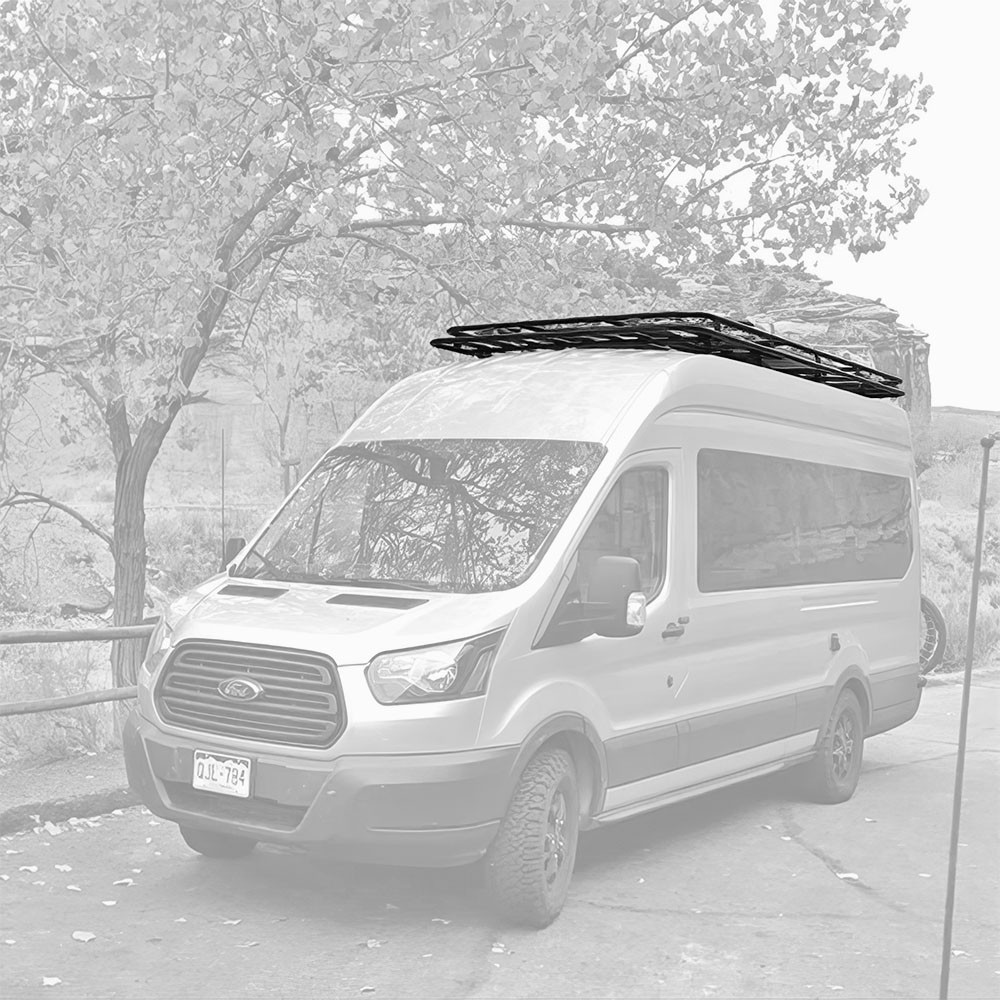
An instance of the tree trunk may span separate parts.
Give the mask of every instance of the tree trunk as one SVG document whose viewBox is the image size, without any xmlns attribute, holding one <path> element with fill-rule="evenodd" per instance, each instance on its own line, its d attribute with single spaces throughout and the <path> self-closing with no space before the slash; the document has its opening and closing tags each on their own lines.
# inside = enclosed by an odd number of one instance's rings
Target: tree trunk
<svg viewBox="0 0 1000 1000">
<path fill-rule="evenodd" d="M 140 438 L 118 462 L 113 523 L 115 562 L 114 623 L 117 627 L 142 623 L 144 612 L 147 555 L 146 550 L 144 497 L 148 473 L 157 451 L 148 440 Z M 143 643 L 132 640 L 119 640 L 112 644 L 112 669 L 114 684 L 118 686 L 134 684 L 143 655 Z"/>
</svg>

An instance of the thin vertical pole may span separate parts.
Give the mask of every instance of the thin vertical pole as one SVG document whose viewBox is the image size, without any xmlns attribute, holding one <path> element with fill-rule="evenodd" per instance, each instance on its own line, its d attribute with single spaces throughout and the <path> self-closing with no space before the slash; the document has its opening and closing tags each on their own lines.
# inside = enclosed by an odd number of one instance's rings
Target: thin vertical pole
<svg viewBox="0 0 1000 1000">
<path fill-rule="evenodd" d="M 978 593 L 984 533 L 990 450 L 998 435 L 993 435 L 982 438 L 983 458 L 978 517 L 968 624 L 966 656 L 954 790 L 948 877 L 946 897 L 939 999 L 944 1000 L 948 998 L 953 919 L 962 795 L 973 660 Z"/>
<path fill-rule="evenodd" d="M 220 480 L 220 511 L 221 533 L 221 544 L 222 564 L 224 568 L 225 566 L 226 531 L 225 516 L 225 469 L 226 465 L 225 442 L 225 434 L 224 425 L 220 429 L 220 451 L 221 457 Z"/>
</svg>

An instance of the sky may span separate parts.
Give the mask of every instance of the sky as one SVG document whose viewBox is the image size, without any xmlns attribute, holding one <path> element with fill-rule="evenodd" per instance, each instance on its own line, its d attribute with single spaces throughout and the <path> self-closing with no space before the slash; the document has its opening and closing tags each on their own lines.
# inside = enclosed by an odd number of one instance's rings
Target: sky
<svg viewBox="0 0 1000 1000">
<path fill-rule="evenodd" d="M 847 250 L 806 262 L 810 269 L 831 280 L 838 291 L 879 299 L 900 313 L 900 321 L 929 334 L 932 405 L 1000 410 L 1000 210 L 1000 170 L 997 157 L 1000 114 L 994 97 L 998 90 L 996 45 L 1000 32 L 1000 3 L 990 0 L 948 7 L 939 0 L 911 0 L 909 24 L 898 47 L 884 54 L 887 67 L 914 77 L 921 73 L 935 91 L 925 116 L 912 133 L 919 142 L 909 150 L 906 165 L 930 192 L 930 199 L 884 250 L 855 262 Z"/>
</svg>

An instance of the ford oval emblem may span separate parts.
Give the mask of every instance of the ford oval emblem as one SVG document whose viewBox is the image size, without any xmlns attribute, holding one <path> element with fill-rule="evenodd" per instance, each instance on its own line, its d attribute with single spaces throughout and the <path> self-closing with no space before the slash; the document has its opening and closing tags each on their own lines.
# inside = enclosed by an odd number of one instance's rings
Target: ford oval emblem
<svg viewBox="0 0 1000 1000">
<path fill-rule="evenodd" d="M 225 698 L 235 701 L 249 701 L 260 697 L 264 691 L 263 687 L 258 683 L 250 678 L 234 676 L 225 679 L 218 684 L 218 691 Z"/>
</svg>

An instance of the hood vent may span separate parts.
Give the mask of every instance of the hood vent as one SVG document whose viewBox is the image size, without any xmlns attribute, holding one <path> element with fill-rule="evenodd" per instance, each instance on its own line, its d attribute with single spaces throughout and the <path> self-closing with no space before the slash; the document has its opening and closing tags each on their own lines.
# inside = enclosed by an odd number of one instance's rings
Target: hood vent
<svg viewBox="0 0 1000 1000">
<path fill-rule="evenodd" d="M 427 603 L 427 599 L 371 595 L 363 594 L 340 594 L 326 601 L 327 604 L 346 606 L 371 607 L 406 610 Z"/>
<path fill-rule="evenodd" d="M 229 584 L 219 590 L 216 594 L 224 596 L 246 597 L 262 599 L 274 599 L 288 593 L 286 589 L 261 586 L 234 584 Z"/>
</svg>

